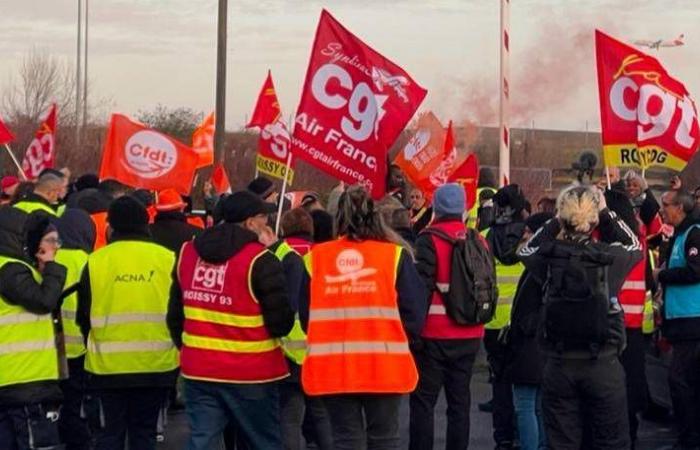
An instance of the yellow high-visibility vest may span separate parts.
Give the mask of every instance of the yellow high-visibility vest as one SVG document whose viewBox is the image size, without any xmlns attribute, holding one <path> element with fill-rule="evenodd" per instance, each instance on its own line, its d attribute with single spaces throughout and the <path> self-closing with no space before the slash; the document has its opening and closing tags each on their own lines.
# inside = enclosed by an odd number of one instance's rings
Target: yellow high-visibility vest
<svg viewBox="0 0 700 450">
<path fill-rule="evenodd" d="M 92 301 L 90 313 L 91 329 L 88 338 L 85 367 L 88 372 L 101 375 L 167 372 L 178 368 L 178 352 L 171 339 L 166 320 L 175 256 L 173 252 L 154 243 L 139 241 L 117 241 L 94 252 L 88 258 L 88 266 Z"/>
<path fill-rule="evenodd" d="M 39 381 L 59 380 L 59 358 L 55 340 L 55 333 L 51 314 L 40 315 L 32 313 L 21 307 L 8 303 L 4 298 L 0 297 L 0 387 Z M 35 269 L 24 261 L 0 255 L 0 268 L 8 263 L 20 263 L 30 268 L 33 276 L 37 283 L 42 283 L 41 274 Z"/>
<path fill-rule="evenodd" d="M 66 348 L 66 356 L 70 359 L 80 357 L 86 353 L 86 349 L 81 331 L 76 322 L 77 302 L 77 292 L 74 293 L 65 298 L 61 307 L 61 311 Z M 77 249 L 66 249 L 62 248 L 57 251 L 55 261 L 60 264 L 66 267 L 67 271 L 66 280 L 64 285 L 64 289 L 68 288 L 78 283 L 88 259 L 88 255 L 85 251 Z"/>
<path fill-rule="evenodd" d="M 298 312 L 295 315 L 295 319 L 293 327 L 289 334 L 281 339 L 282 349 L 285 355 L 292 361 L 298 365 L 302 364 L 306 356 L 307 350 L 307 344 L 306 339 L 307 337 L 302 328 Z M 283 241 L 277 248 L 274 253 L 277 258 L 281 261 L 291 252 L 297 253 L 290 245 Z"/>
<path fill-rule="evenodd" d="M 29 214 L 36 211 L 43 211 L 53 216 L 60 216 L 65 210 L 65 205 L 61 205 L 57 211 L 44 203 L 36 201 L 23 200 L 13 205 L 14 207 L 23 211 Z"/>
<path fill-rule="evenodd" d="M 495 330 L 499 330 L 505 327 L 510 321 L 513 300 L 517 289 L 518 282 L 524 270 L 524 265 L 520 262 L 516 264 L 508 266 L 501 263 L 496 259 L 496 272 L 499 297 L 495 313 L 493 319 L 485 325 L 485 329 Z"/>
</svg>

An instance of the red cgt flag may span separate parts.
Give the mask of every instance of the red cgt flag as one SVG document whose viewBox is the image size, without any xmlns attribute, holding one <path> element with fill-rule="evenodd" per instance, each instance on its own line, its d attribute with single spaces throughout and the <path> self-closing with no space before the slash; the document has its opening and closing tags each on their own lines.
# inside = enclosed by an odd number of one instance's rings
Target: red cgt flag
<svg viewBox="0 0 700 450">
<path fill-rule="evenodd" d="M 295 121 L 292 151 L 301 159 L 343 181 L 364 184 L 375 199 L 381 197 L 385 191 L 387 152 L 425 97 L 427 91 L 414 82 L 404 70 L 368 46 L 345 28 L 324 9 L 318 25 L 302 94 Z"/>
<path fill-rule="evenodd" d="M 0 117 L 0 145 L 9 143 L 15 139 L 15 137 L 9 129 L 2 120 Z"/>
<path fill-rule="evenodd" d="M 151 129 L 120 114 L 113 113 L 105 142 L 100 170 L 100 179 L 115 179 L 127 185 L 157 191 L 172 188 L 184 195 L 188 195 L 191 189 L 193 180 L 199 157 L 193 149 L 168 136 Z"/>
<path fill-rule="evenodd" d="M 213 164 L 214 160 L 214 142 L 215 120 L 215 113 L 211 112 L 197 127 L 192 136 L 192 148 L 198 155 L 198 159 L 197 168 L 205 167 Z"/>
<path fill-rule="evenodd" d="M 258 154 L 256 160 L 256 166 L 259 172 L 277 178 L 284 179 L 286 171 L 290 145 L 290 135 L 282 117 L 281 110 L 277 97 L 270 71 L 268 71 L 267 77 L 260 92 L 252 118 L 246 127 L 260 127 L 260 134 L 258 145 Z M 287 179 L 288 184 L 292 184 L 294 172 L 290 167 Z"/>
<path fill-rule="evenodd" d="M 697 149 L 700 133 L 695 105 L 684 85 L 670 76 L 657 59 L 596 30 L 595 37 L 603 148 L 606 167 L 632 165 L 642 167 L 661 166 L 676 170 L 682 170 Z"/>
<path fill-rule="evenodd" d="M 216 192 L 220 195 L 226 193 L 230 194 L 232 192 L 230 182 L 228 177 L 226 171 L 225 167 L 220 163 L 215 165 L 215 166 L 211 176 L 211 182 Z"/>
<path fill-rule="evenodd" d="M 464 188 L 467 202 L 467 210 L 470 210 L 476 202 L 477 198 L 477 192 L 479 169 L 479 163 L 478 158 L 475 153 L 470 153 L 462 165 L 451 174 L 448 181 L 461 184 Z"/>
<path fill-rule="evenodd" d="M 56 104 L 52 104 L 46 117 L 40 126 L 34 138 L 27 149 L 22 164 L 22 170 L 29 179 L 37 178 L 44 169 L 54 167 L 55 157 L 55 141 L 56 121 L 57 111 Z"/>
</svg>

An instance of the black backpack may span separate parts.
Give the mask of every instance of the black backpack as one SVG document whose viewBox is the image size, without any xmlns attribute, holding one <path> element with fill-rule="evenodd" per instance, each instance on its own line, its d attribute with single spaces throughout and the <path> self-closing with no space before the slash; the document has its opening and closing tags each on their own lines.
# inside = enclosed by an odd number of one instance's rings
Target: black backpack
<svg viewBox="0 0 700 450">
<path fill-rule="evenodd" d="M 590 350 L 593 357 L 596 357 L 601 346 L 607 341 L 610 331 L 608 317 L 610 306 L 608 291 L 608 268 L 612 261 L 610 255 L 579 245 L 554 243 L 548 257 L 548 274 L 544 286 L 544 303 L 543 307 L 544 321 L 544 338 L 553 344 L 558 352 L 570 350 Z"/>
<path fill-rule="evenodd" d="M 422 232 L 433 235 L 449 243 L 452 247 L 450 262 L 450 278 L 449 287 L 440 290 L 447 315 L 460 325 L 474 325 L 487 323 L 492 319 L 495 312 L 498 296 L 495 267 L 493 257 L 479 238 L 475 230 L 469 229 L 465 239 L 457 239 L 453 238 L 443 231 L 429 227 Z"/>
</svg>

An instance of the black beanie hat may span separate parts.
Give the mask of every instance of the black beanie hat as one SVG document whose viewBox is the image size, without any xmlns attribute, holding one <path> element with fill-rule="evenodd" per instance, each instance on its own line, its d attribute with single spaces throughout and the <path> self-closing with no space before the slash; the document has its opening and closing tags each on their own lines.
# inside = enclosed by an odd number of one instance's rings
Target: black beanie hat
<svg viewBox="0 0 700 450">
<path fill-rule="evenodd" d="M 248 185 L 247 190 L 257 195 L 261 198 L 265 198 L 274 191 L 274 185 L 271 180 L 263 176 L 259 176 L 251 181 Z"/>
<path fill-rule="evenodd" d="M 79 191 L 90 188 L 97 188 L 99 185 L 99 180 L 98 176 L 94 174 L 89 173 L 80 176 L 75 183 L 75 188 Z"/>
<path fill-rule="evenodd" d="M 107 220 L 111 228 L 115 231 L 123 233 L 142 233 L 147 232 L 147 226 L 149 221 L 149 217 L 145 207 L 140 201 L 130 196 L 122 196 L 111 203 L 108 211 Z"/>
</svg>

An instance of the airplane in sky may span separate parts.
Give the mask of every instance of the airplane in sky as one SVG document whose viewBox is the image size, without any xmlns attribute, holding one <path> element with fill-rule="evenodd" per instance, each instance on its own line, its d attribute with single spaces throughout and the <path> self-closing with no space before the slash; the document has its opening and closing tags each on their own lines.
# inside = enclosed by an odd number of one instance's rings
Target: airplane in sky
<svg viewBox="0 0 700 450">
<path fill-rule="evenodd" d="M 675 47 L 684 45 L 684 34 L 680 34 L 676 39 L 670 40 L 665 40 L 661 39 L 652 41 L 653 40 L 638 40 L 634 41 L 634 45 L 648 47 L 651 49 L 659 50 L 662 47 Z"/>
</svg>

